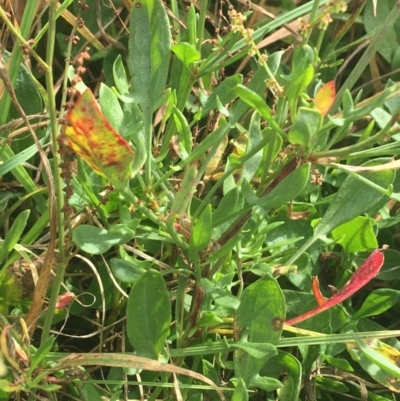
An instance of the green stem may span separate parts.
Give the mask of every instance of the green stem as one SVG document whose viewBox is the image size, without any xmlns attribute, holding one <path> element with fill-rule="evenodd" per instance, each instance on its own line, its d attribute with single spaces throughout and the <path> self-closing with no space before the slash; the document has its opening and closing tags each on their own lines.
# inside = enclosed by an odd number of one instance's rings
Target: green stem
<svg viewBox="0 0 400 401">
<path fill-rule="evenodd" d="M 200 10 L 199 19 L 197 24 L 198 28 L 197 35 L 198 39 L 197 43 L 196 48 L 200 53 L 201 51 L 202 42 L 204 35 L 205 19 L 206 17 L 208 5 L 208 0 L 202 0 L 200 3 Z"/>
<path fill-rule="evenodd" d="M 19 44 L 23 46 L 27 49 L 29 50 L 29 52 L 34 59 L 38 62 L 45 71 L 47 71 L 50 69 L 49 64 L 42 60 L 40 56 L 31 48 L 30 44 L 26 41 L 24 37 L 20 32 L 20 31 L 15 28 L 11 21 L 7 16 L 5 12 L 1 6 L 0 9 L 0 17 L 3 21 L 7 28 L 17 40 Z"/>
<path fill-rule="evenodd" d="M 347 79 L 337 94 L 329 112 L 335 111 L 339 105 L 345 91 L 351 89 L 357 81 L 374 55 L 375 55 L 379 47 L 385 38 L 386 34 L 391 30 L 394 24 L 400 15 L 400 3 L 396 2 L 392 10 L 388 14 L 386 18 L 381 25 L 380 29 L 372 39 L 369 45 L 359 60 L 356 66 L 352 70 Z"/>
<path fill-rule="evenodd" d="M 59 126 L 57 120 L 55 98 L 53 70 L 50 68 L 45 74 L 48 98 L 47 101 L 47 107 L 50 119 L 51 135 L 51 139 L 53 147 L 53 155 L 54 161 L 53 168 L 53 172 L 56 200 L 56 208 L 58 231 L 58 247 L 59 251 L 58 256 L 60 262 L 56 272 L 56 276 L 52 286 L 52 290 L 41 338 L 42 343 L 48 338 L 50 331 L 53 318 L 58 295 L 64 276 L 65 269 L 67 264 L 64 246 L 65 241 L 64 218 L 64 203 L 63 182 L 61 178 L 61 172 L 59 167 L 61 160 L 58 149 L 58 145 L 57 138 L 59 130 Z M 56 20 L 57 0 L 51 0 L 49 8 L 49 27 L 48 31 L 46 61 L 47 65 L 53 65 L 55 39 L 56 33 Z"/>
</svg>

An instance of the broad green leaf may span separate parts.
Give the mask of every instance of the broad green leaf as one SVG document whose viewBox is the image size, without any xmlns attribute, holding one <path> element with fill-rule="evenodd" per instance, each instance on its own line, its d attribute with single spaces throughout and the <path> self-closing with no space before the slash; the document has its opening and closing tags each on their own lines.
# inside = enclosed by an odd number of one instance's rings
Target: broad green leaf
<svg viewBox="0 0 400 401">
<path fill-rule="evenodd" d="M 400 259 L 400 252 L 393 249 L 387 249 L 385 252 L 385 261 L 383 266 L 377 278 L 381 280 L 393 281 L 398 280 L 399 276 L 399 272 L 398 268 Z"/>
<path fill-rule="evenodd" d="M 171 313 L 170 301 L 166 285 L 163 276 L 157 271 L 150 269 L 134 283 L 129 296 L 127 310 L 127 336 L 137 355 L 147 357 L 153 359 L 158 359 L 164 351 L 164 342 L 170 333 Z"/>
<path fill-rule="evenodd" d="M 170 60 L 171 38 L 169 21 L 163 4 L 161 0 L 142 0 L 139 2 L 135 2 L 132 7 L 130 18 L 129 55 L 129 68 L 132 79 L 132 89 L 134 97 L 139 104 L 148 112 L 152 112 L 158 105 L 166 85 Z"/>
<path fill-rule="evenodd" d="M 265 91 L 265 81 L 268 77 L 267 73 L 265 68 L 259 67 L 250 81 L 247 85 L 247 88 L 251 91 L 261 96 Z M 230 117 L 229 122 L 232 126 L 236 124 L 243 115 L 250 107 L 245 101 L 240 99 L 235 102 L 230 111 Z"/>
<path fill-rule="evenodd" d="M 189 247 L 190 251 L 193 255 L 201 251 L 207 247 L 210 242 L 212 234 L 212 208 L 209 203 L 201 214 L 193 223 L 192 232 L 191 234 Z"/>
<path fill-rule="evenodd" d="M 276 280 L 268 275 L 266 275 L 249 286 L 243 291 L 240 301 L 240 305 L 236 317 L 237 327 L 242 333 L 242 337 L 241 342 L 255 342 L 268 343 L 274 345 L 278 342 L 282 331 L 285 314 L 285 306 L 283 294 Z M 247 386 L 251 384 L 251 381 L 256 379 L 261 368 L 272 355 L 271 354 L 264 358 L 255 358 L 243 351 L 236 351 L 234 356 L 235 374 L 243 379 Z"/>
<path fill-rule="evenodd" d="M 100 401 L 104 400 L 102 398 L 94 386 L 90 384 L 86 383 L 82 386 L 81 394 L 83 398 L 83 401 Z"/>
<path fill-rule="evenodd" d="M 349 175 L 343 183 L 335 195 L 323 217 L 316 227 L 314 237 L 320 237 L 327 234 L 339 225 L 349 221 L 360 215 L 369 211 L 379 204 L 385 199 L 389 200 L 388 196 L 384 195 L 365 183 Z M 393 182 L 395 175 L 395 171 L 385 171 L 362 173 L 361 176 L 384 188 L 388 188 Z M 387 159 L 376 159 L 372 161 L 365 163 L 361 166 L 369 166 L 379 164 L 384 160 L 387 161 Z"/>
<path fill-rule="evenodd" d="M 368 296 L 361 307 L 356 313 L 351 316 L 351 320 L 356 321 L 360 319 L 365 317 L 378 315 L 384 312 L 394 306 L 397 302 L 400 295 L 399 291 L 387 288 L 383 288 L 375 290 L 370 294 Z"/>
<path fill-rule="evenodd" d="M 276 355 L 276 348 L 274 345 L 267 343 L 238 342 L 229 345 L 233 348 L 237 348 L 246 352 L 251 356 L 257 359 L 270 358 Z"/>
<path fill-rule="evenodd" d="M 258 94 L 254 92 L 247 87 L 242 85 L 237 85 L 235 89 L 236 93 L 240 98 L 242 100 L 247 103 L 250 107 L 254 108 L 264 119 L 268 121 L 271 120 L 271 111 L 269 107 L 266 103 L 264 99 Z"/>
<path fill-rule="evenodd" d="M 111 270 L 117 279 L 124 283 L 128 283 L 131 284 L 141 277 L 141 276 L 145 271 L 145 269 L 126 260 L 115 258 L 113 258 L 109 261 Z"/>
<path fill-rule="evenodd" d="M 118 188 L 124 188 L 131 174 L 131 166 L 134 156 L 133 152 L 129 145 L 122 136 L 117 133 L 101 112 L 99 107 L 90 89 L 86 89 L 75 103 L 73 108 L 69 110 L 66 116 L 67 124 L 65 132 L 70 147 L 87 163 L 99 174 L 105 176 L 112 184 Z"/>
<path fill-rule="evenodd" d="M 234 391 L 232 395 L 232 401 L 248 401 L 249 399 L 249 394 L 248 394 L 246 385 L 244 381 L 241 377 L 237 377 L 237 383 Z"/>
<path fill-rule="evenodd" d="M 276 377 L 284 376 L 286 378 L 282 382 L 282 388 L 278 389 L 279 401 L 290 401 L 298 399 L 301 386 L 302 374 L 302 367 L 299 361 L 291 354 L 278 350 L 278 355 L 275 356 L 269 359 L 268 363 L 261 369 L 260 374 L 261 376 Z"/>
<path fill-rule="evenodd" d="M 14 220 L 10 229 L 7 233 L 3 243 L 0 246 L 0 265 L 6 260 L 8 256 L 12 251 L 20 239 L 23 232 L 26 226 L 28 218 L 30 214 L 30 210 L 25 210 L 19 214 Z"/>
<path fill-rule="evenodd" d="M 342 358 L 336 358 L 329 355 L 324 354 L 323 357 L 329 365 L 330 365 L 336 368 L 347 371 L 352 372 L 354 371 L 354 369 L 351 365 L 346 359 Z"/>
<path fill-rule="evenodd" d="M 216 305 L 221 306 L 229 310 L 233 311 L 238 309 L 240 302 L 236 296 L 232 295 L 225 287 L 225 289 L 218 287 L 211 282 L 205 278 L 200 279 L 201 286 L 207 295 L 210 295 Z"/>
<path fill-rule="evenodd" d="M 362 216 L 357 216 L 357 217 L 339 226 L 333 230 L 331 234 L 334 240 L 342 246 L 346 252 L 351 253 L 361 252 L 378 248 L 378 244 L 374 229 L 376 223 L 374 219 Z"/>
<path fill-rule="evenodd" d="M 315 380 L 319 388 L 339 394 L 344 394 L 349 393 L 350 390 L 348 386 L 338 380 L 333 380 L 326 377 L 319 377 Z"/>
<path fill-rule="evenodd" d="M 269 210 L 283 205 L 292 200 L 301 193 L 309 181 L 310 163 L 306 163 L 293 171 L 268 193 L 257 200 L 248 207 L 258 206 L 263 207 L 264 210 Z M 213 222 L 215 226 L 225 223 L 228 218 L 231 219 L 238 216 L 243 213 L 243 209 L 229 215 L 221 213 L 221 217 L 217 220 L 214 216 Z"/>
<path fill-rule="evenodd" d="M 313 140 L 320 129 L 322 125 L 322 117 L 319 111 L 314 110 L 309 108 L 301 107 L 298 112 L 297 118 L 289 132 L 288 137 L 290 143 L 300 145 L 309 148 L 313 145 Z"/>
<path fill-rule="evenodd" d="M 212 363 L 205 359 L 201 359 L 202 367 L 202 371 L 201 373 L 206 377 L 213 381 L 215 383 L 219 383 L 220 379 L 219 374 L 216 368 Z M 216 365 L 219 367 L 218 363 Z"/>
<path fill-rule="evenodd" d="M 214 238 L 219 237 L 230 225 L 234 221 L 237 212 L 238 212 L 242 209 L 244 200 L 240 193 L 239 188 L 235 187 L 224 195 L 220 201 L 216 209 L 213 213 L 212 219 L 214 228 Z M 228 219 L 224 218 L 228 217 Z"/>
<path fill-rule="evenodd" d="M 292 172 L 267 194 L 258 200 L 257 205 L 262 206 L 267 210 L 281 206 L 293 199 L 301 193 L 309 181 L 310 173 L 310 163 L 306 163 L 301 166 Z"/>
<path fill-rule="evenodd" d="M 236 85 L 241 84 L 243 79 L 242 75 L 238 74 L 229 77 L 225 79 L 215 88 L 211 94 L 207 99 L 202 110 L 202 116 L 208 115 L 211 110 L 215 109 L 219 109 L 218 102 L 223 105 L 224 105 L 230 102 L 236 97 L 236 93 L 235 89 Z"/>
<path fill-rule="evenodd" d="M 136 232 L 125 225 L 114 225 L 110 230 L 102 229 L 101 228 L 89 225 L 82 225 L 77 227 L 73 230 L 72 237 L 73 242 L 84 251 L 90 254 L 101 254 L 106 252 L 113 246 L 126 243 L 133 239 Z"/>
<path fill-rule="evenodd" d="M 115 93 L 107 86 L 101 82 L 100 86 L 99 97 L 99 101 L 102 112 L 113 128 L 118 132 L 123 123 L 124 115 L 122 108 Z"/>
<path fill-rule="evenodd" d="M 372 1 L 366 3 L 364 11 L 364 23 L 367 33 L 372 33 L 376 31 L 377 27 L 382 26 L 386 18 L 391 11 L 395 1 L 379 1 L 378 6 L 376 10 L 374 10 L 374 6 Z M 392 59 L 394 53 L 397 47 L 399 42 L 400 36 L 396 30 L 397 26 L 390 27 L 390 29 L 386 33 L 385 39 L 380 44 L 378 48 L 378 52 L 384 57 L 386 61 L 390 63 Z"/>
<path fill-rule="evenodd" d="M 173 46 L 172 47 L 171 49 L 176 55 L 183 63 L 186 67 L 188 67 L 193 63 L 201 59 L 201 54 L 192 46 L 188 43 L 184 42 L 180 42 Z"/>
<path fill-rule="evenodd" d="M 251 380 L 250 387 L 255 387 L 265 391 L 270 392 L 275 391 L 282 387 L 282 383 L 277 379 L 272 377 L 262 377 L 259 375 L 257 375 Z"/>
</svg>

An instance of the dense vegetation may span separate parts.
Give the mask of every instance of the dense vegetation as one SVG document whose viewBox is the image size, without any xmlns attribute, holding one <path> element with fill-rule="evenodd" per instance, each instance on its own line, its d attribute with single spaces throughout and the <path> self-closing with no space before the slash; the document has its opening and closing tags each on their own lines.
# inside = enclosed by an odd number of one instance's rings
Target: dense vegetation
<svg viewBox="0 0 400 401">
<path fill-rule="evenodd" d="M 1 29 L 0 75 L 1 184 L 0 201 L 0 400 L 232 400 L 400 400 L 400 350 L 397 309 L 400 292 L 399 267 L 399 219 L 400 181 L 398 177 L 400 90 L 400 6 L 394 1 L 283 0 L 272 5 L 205 1 L 189 2 L 141 0 L 38 2 L 17 0 L 0 5 Z M 323 303 L 332 296 L 325 311 L 301 322 L 293 319 Z"/>
</svg>

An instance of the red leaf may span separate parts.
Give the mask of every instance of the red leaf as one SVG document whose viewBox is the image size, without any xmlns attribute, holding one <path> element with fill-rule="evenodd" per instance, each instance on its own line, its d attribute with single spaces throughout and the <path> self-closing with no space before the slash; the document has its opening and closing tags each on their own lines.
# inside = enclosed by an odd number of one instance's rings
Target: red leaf
<svg viewBox="0 0 400 401">
<path fill-rule="evenodd" d="M 347 299 L 364 286 L 377 275 L 384 262 L 384 255 L 381 250 L 374 250 L 371 254 L 351 277 L 349 281 L 345 284 L 343 288 L 330 298 L 323 304 L 295 318 L 289 320 L 284 323 L 287 325 L 295 325 L 320 313 L 342 302 Z"/>
</svg>

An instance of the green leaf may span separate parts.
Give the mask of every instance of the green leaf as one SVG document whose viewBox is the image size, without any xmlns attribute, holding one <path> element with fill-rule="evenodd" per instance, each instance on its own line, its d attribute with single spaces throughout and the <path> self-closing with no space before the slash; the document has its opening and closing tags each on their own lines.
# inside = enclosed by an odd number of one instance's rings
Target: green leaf
<svg viewBox="0 0 400 401">
<path fill-rule="evenodd" d="M 248 141 L 246 149 L 246 154 L 250 153 L 252 149 L 258 145 L 261 141 L 262 137 L 260 129 L 260 118 L 258 113 L 253 113 L 250 123 L 249 128 Z M 249 182 L 251 181 L 258 169 L 262 160 L 263 155 L 263 151 L 261 150 L 246 161 L 242 168 L 241 180 L 245 179 Z"/>
<path fill-rule="evenodd" d="M 189 204 L 196 189 L 197 183 L 197 167 L 194 165 L 192 165 L 187 168 L 179 190 L 175 196 L 175 198 L 171 206 L 171 214 L 176 213 L 180 216 L 186 214 Z"/>
<path fill-rule="evenodd" d="M 254 75 L 250 81 L 247 85 L 247 89 L 261 96 L 265 91 L 265 81 L 268 77 L 267 73 L 265 69 L 261 67 L 256 70 Z M 230 111 L 230 115 L 229 122 L 232 126 L 236 124 L 239 120 L 250 107 L 250 105 L 246 102 L 240 99 L 235 102 Z"/>
<path fill-rule="evenodd" d="M 90 254 L 101 254 L 106 252 L 113 246 L 126 243 L 133 239 L 136 232 L 125 225 L 118 225 L 112 226 L 108 232 L 108 230 L 89 225 L 82 225 L 77 227 L 73 230 L 72 239 L 74 243 L 84 251 Z"/>
<path fill-rule="evenodd" d="M 356 313 L 351 316 L 351 320 L 356 321 L 360 319 L 365 317 L 378 315 L 384 312 L 394 306 L 397 302 L 400 295 L 400 291 L 385 288 L 375 290 L 370 294 L 368 296 L 361 307 Z"/>
<path fill-rule="evenodd" d="M 164 279 L 160 273 L 152 269 L 150 269 L 139 278 L 132 287 L 128 300 L 127 311 L 127 335 L 130 342 L 138 355 L 154 359 L 158 359 L 164 351 L 164 342 L 170 332 L 171 315 L 170 302 L 166 285 Z"/>
<path fill-rule="evenodd" d="M 106 118 L 110 123 L 117 132 L 123 124 L 124 114 L 121 106 L 116 95 L 114 93 L 109 87 L 102 83 L 100 85 L 99 97 L 99 101 L 102 112 Z"/>
<path fill-rule="evenodd" d="M 190 64 L 191 64 L 201 59 L 201 54 L 192 46 L 188 43 L 184 42 L 180 42 L 173 46 L 172 47 L 171 49 L 187 68 L 189 68 Z"/>
<path fill-rule="evenodd" d="M 26 226 L 27 221 L 30 214 L 30 210 L 25 210 L 19 214 L 15 219 L 12 225 L 5 238 L 3 243 L 0 247 L 0 265 L 6 260 L 8 256 L 12 251 L 19 240 Z"/>
<path fill-rule="evenodd" d="M 113 258 L 109 261 L 111 270 L 116 278 L 122 282 L 126 283 L 131 284 L 138 280 L 142 275 L 145 271 L 145 269 L 134 264 L 126 260 L 115 258 Z"/>
<path fill-rule="evenodd" d="M 201 214 L 193 223 L 192 231 L 189 245 L 190 252 L 193 256 L 207 247 L 211 240 L 212 232 L 212 208 L 210 204 L 208 204 Z"/>
<path fill-rule="evenodd" d="M 213 226 L 217 228 L 214 229 L 214 236 L 217 237 L 220 235 L 228 228 L 235 218 L 235 216 L 231 216 L 232 213 L 238 212 L 242 209 L 243 205 L 243 200 L 238 187 L 233 188 L 224 195 L 220 201 L 216 209 L 213 213 Z M 230 219 L 226 219 L 227 216 Z M 224 223 L 221 221 L 224 220 Z"/>
<path fill-rule="evenodd" d="M 242 342 L 238 342 L 230 345 L 232 348 L 236 348 L 244 351 L 251 356 L 257 359 L 270 358 L 276 355 L 276 347 L 271 344 L 265 343 L 252 343 L 248 342 L 244 343 Z"/>
<path fill-rule="evenodd" d="M 170 60 L 171 38 L 169 22 L 164 6 L 161 0 L 142 0 L 139 2 L 135 2 L 132 8 L 130 19 L 129 54 L 129 68 L 132 79 L 132 88 L 135 99 L 145 109 L 152 111 L 156 108 L 166 85 Z"/>
<path fill-rule="evenodd" d="M 102 398 L 93 385 L 86 383 L 83 387 L 81 391 L 81 395 L 82 395 L 84 401 L 102 401 Z"/>
<path fill-rule="evenodd" d="M 259 95 L 248 88 L 242 85 L 237 85 L 235 89 L 236 93 L 240 99 L 247 103 L 250 107 L 254 108 L 264 119 L 268 121 L 271 120 L 271 111 L 263 98 Z"/>
<path fill-rule="evenodd" d="M 267 194 L 259 199 L 256 204 L 263 207 L 267 210 L 284 205 L 288 202 L 293 199 L 301 193 L 307 184 L 309 180 L 310 168 L 310 163 L 306 163 L 301 166 L 293 171 L 274 188 Z"/>
<path fill-rule="evenodd" d="M 300 362 L 291 354 L 278 350 L 278 355 L 271 358 L 268 362 L 261 370 L 260 375 L 265 376 L 274 377 L 285 376 L 285 380 L 281 381 L 283 386 L 279 391 L 279 401 L 287 401 L 298 400 L 300 391 L 302 371 Z"/>
<path fill-rule="evenodd" d="M 300 145 L 309 148 L 313 145 L 313 140 L 320 129 L 321 128 L 323 119 L 319 111 L 312 109 L 301 107 L 299 110 L 296 120 L 291 128 L 289 132 L 288 137 L 290 143 Z"/>
<path fill-rule="evenodd" d="M 121 55 L 119 54 L 115 60 L 114 64 L 113 65 L 113 76 L 116 88 L 121 95 L 125 95 L 129 93 L 129 86 L 124 64 L 123 64 Z"/>
<path fill-rule="evenodd" d="M 364 216 L 359 216 L 339 226 L 333 230 L 331 234 L 334 240 L 342 246 L 346 252 L 351 253 L 361 252 L 378 248 L 378 244 L 375 233 L 374 228 L 376 224 L 375 220 Z"/>
<path fill-rule="evenodd" d="M 240 304 L 237 314 L 237 328 L 243 332 L 241 342 L 245 343 L 249 342 L 277 344 L 282 331 L 285 314 L 285 306 L 283 294 L 276 280 L 268 275 L 266 275 L 249 286 L 244 290 L 240 300 Z M 257 377 L 261 368 L 272 355 L 271 354 L 263 358 L 256 358 L 243 351 L 236 351 L 234 356 L 235 374 L 239 377 L 243 379 L 247 387 Z"/>
<path fill-rule="evenodd" d="M 389 388 L 393 388 L 397 393 L 400 389 L 399 381 L 400 377 L 400 368 L 390 359 L 385 356 L 384 347 L 383 349 L 378 340 L 371 341 L 377 346 L 372 347 L 365 344 L 365 342 L 361 340 L 353 333 L 353 336 L 359 348 L 358 349 L 350 343 L 347 344 L 347 348 L 352 358 L 358 362 L 367 372 L 370 375 L 379 382 Z"/>
<path fill-rule="evenodd" d="M 37 145 L 35 144 L 31 146 L 22 150 L 16 154 L 9 158 L 5 160 L 0 165 L 0 176 L 3 176 L 15 168 L 20 167 L 26 161 L 36 154 L 38 151 Z M 47 137 L 43 138 L 39 141 L 43 147 L 47 146 L 45 144 Z M 18 182 L 22 182 L 22 180 Z M 3 156 L 4 158 L 4 153 Z"/>
<path fill-rule="evenodd" d="M 318 377 L 317 380 L 318 387 L 319 387 L 328 391 L 331 391 L 338 394 L 344 394 L 349 393 L 350 389 L 345 384 L 338 380 L 334 380 L 324 377 Z"/>
<path fill-rule="evenodd" d="M 277 391 L 276 390 L 282 387 L 282 383 L 279 380 L 272 377 L 262 377 L 258 375 L 257 375 L 251 380 L 250 387 L 254 387 L 259 388 L 267 392 Z"/>
<path fill-rule="evenodd" d="M 318 224 L 315 230 L 314 236 L 319 238 L 327 234 L 335 228 L 344 223 L 350 221 L 356 217 L 372 209 L 381 203 L 385 199 L 389 200 L 388 196 L 384 195 L 365 183 L 349 175 L 343 183 L 335 195 L 322 219 Z M 385 171 L 362 173 L 361 176 L 384 188 L 388 188 L 393 182 L 396 172 L 387 170 Z M 376 159 L 361 166 L 369 166 L 379 164 L 383 162 L 383 160 L 388 161 L 387 159 Z"/>
<path fill-rule="evenodd" d="M 31 375 L 38 365 L 42 362 L 44 358 L 48 356 L 49 351 L 52 349 L 54 342 L 55 338 L 54 335 L 50 335 L 40 346 L 35 353 L 31 351 L 31 356 L 29 368 L 27 372 L 27 375 Z"/>
<path fill-rule="evenodd" d="M 249 400 L 249 396 L 247 390 L 246 384 L 242 378 L 238 377 L 237 380 L 237 384 L 234 391 L 232 395 L 232 401 L 247 401 Z"/>
<path fill-rule="evenodd" d="M 209 114 L 210 111 L 214 109 L 219 109 L 218 103 L 224 105 L 230 102 L 236 98 L 236 93 L 235 89 L 236 85 L 241 84 L 243 77 L 239 74 L 228 77 L 225 79 L 215 88 L 211 94 L 207 99 L 201 112 L 203 117 Z"/>
<path fill-rule="evenodd" d="M 191 130 L 187 120 L 182 112 L 178 108 L 174 106 L 173 109 L 173 116 L 175 123 L 176 129 L 178 133 L 180 152 L 183 159 L 186 159 L 191 152 L 193 147 L 193 140 Z"/>
<path fill-rule="evenodd" d="M 351 365 L 346 359 L 342 358 L 336 358 L 329 355 L 325 355 L 324 353 L 323 357 L 329 365 L 330 365 L 336 368 L 347 371 L 352 372 L 354 371 L 353 367 Z"/>
<path fill-rule="evenodd" d="M 371 1 L 366 3 L 364 10 L 364 25 L 366 30 L 368 34 L 376 32 L 377 27 L 381 27 L 384 23 L 388 15 L 392 10 L 393 4 L 396 2 L 392 1 L 379 1 L 375 13 L 374 9 L 373 2 Z M 399 43 L 400 35 L 396 34 L 396 30 L 397 26 L 395 26 L 390 28 L 386 33 L 385 39 L 380 44 L 378 48 L 378 52 L 390 63 L 393 55 Z"/>
</svg>

